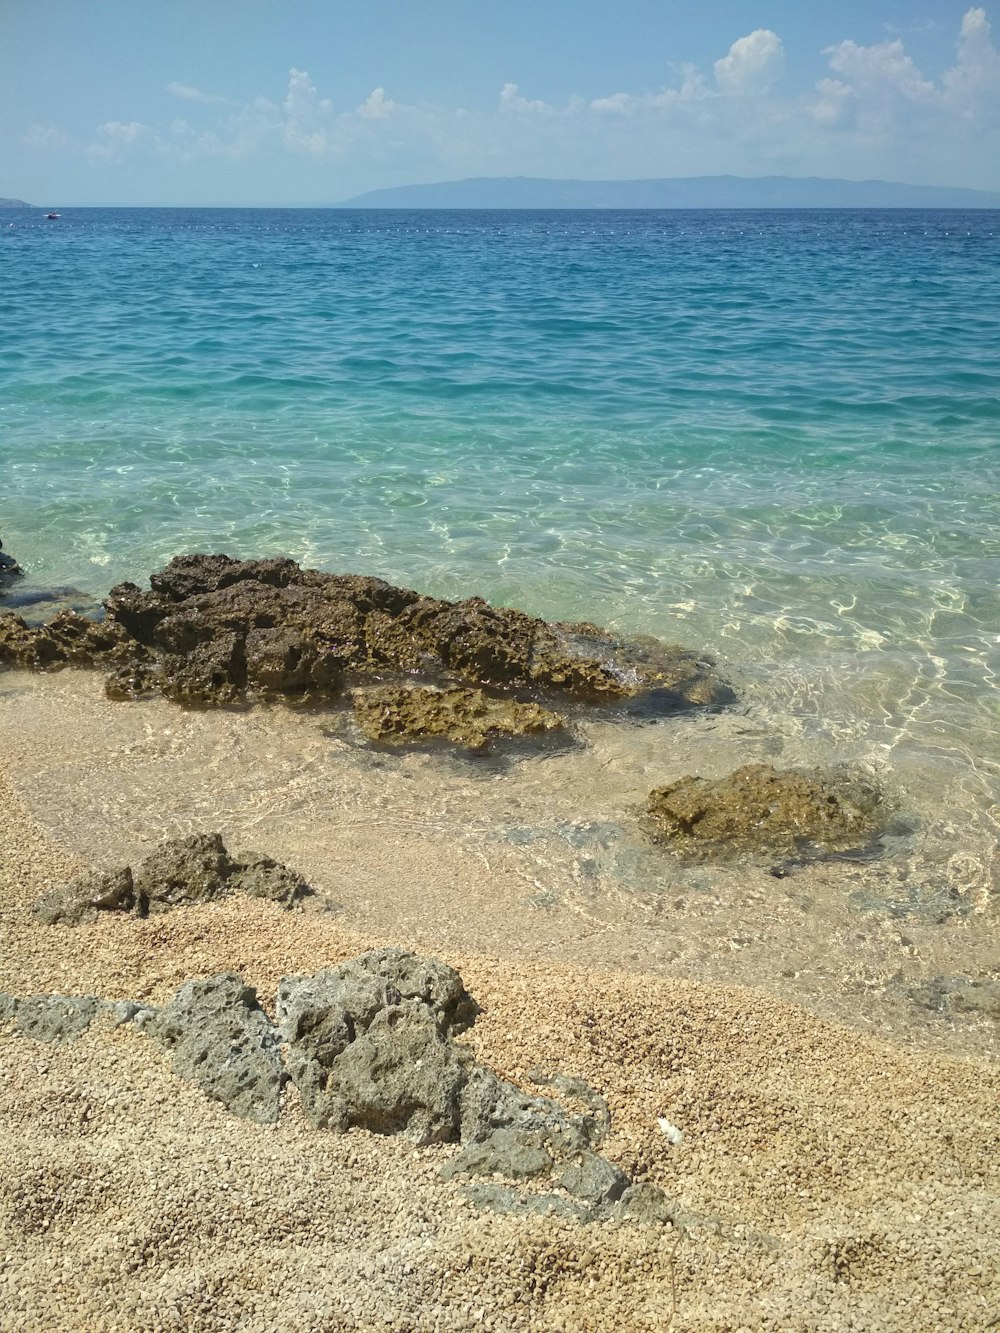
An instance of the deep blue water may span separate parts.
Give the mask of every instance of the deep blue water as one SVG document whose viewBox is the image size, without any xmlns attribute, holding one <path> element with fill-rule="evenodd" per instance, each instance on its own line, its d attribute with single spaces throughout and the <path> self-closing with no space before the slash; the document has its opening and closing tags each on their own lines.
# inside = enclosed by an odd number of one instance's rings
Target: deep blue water
<svg viewBox="0 0 1000 1333">
<path fill-rule="evenodd" d="M 997 759 L 1000 511 L 1000 212 L 534 212 L 70 210 L 56 223 L 22 210 L 0 219 L 0 534 L 39 583 L 70 583 L 97 595 L 125 576 L 139 580 L 180 550 L 285 553 L 319 567 L 366 571 L 448 596 L 478 593 L 550 616 L 586 618 L 711 647 L 761 682 L 781 681 L 786 704 L 835 728 L 865 716 L 883 748 L 905 735 L 929 751 L 957 746 L 977 764 Z"/>
</svg>

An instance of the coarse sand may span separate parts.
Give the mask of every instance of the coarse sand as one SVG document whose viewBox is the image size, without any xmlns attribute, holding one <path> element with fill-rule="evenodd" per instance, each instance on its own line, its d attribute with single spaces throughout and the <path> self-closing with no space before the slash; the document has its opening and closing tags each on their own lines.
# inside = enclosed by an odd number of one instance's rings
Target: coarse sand
<svg viewBox="0 0 1000 1333">
<path fill-rule="evenodd" d="M 659 1228 L 479 1213 L 437 1169 L 455 1151 L 352 1131 L 344 1136 L 310 1130 L 290 1088 L 277 1127 L 242 1122 L 171 1073 L 168 1059 L 137 1030 L 99 1023 L 74 1044 L 42 1046 L 0 1027 L 0 1328 L 5 1332 L 175 1330 L 309 1333 L 352 1329 L 435 1330 L 986 1330 L 1000 1325 L 1000 1209 L 997 1182 L 1000 1076 L 986 1059 L 909 1048 L 828 1020 L 758 989 L 702 984 L 634 970 L 601 971 L 561 961 L 462 949 L 452 928 L 436 949 L 425 936 L 418 947 L 456 966 L 484 1010 L 467 1039 L 480 1060 L 528 1088 L 534 1070 L 580 1075 L 608 1099 L 613 1121 L 604 1153 L 634 1177 L 660 1185 L 683 1209 L 684 1226 Z M 406 932 L 361 933 L 337 912 L 284 912 L 271 903 L 233 899 L 144 920 L 109 915 L 85 927 L 43 926 L 30 917 L 34 898 L 81 867 L 81 860 L 39 826 L 19 795 L 16 769 L 0 782 L 0 989 L 20 995 L 44 992 L 164 1001 L 187 977 L 241 971 L 269 1008 L 280 976 L 313 971 L 387 942 L 414 947 Z M 684 1133 L 677 1145 L 657 1125 L 662 1116 Z"/>
</svg>

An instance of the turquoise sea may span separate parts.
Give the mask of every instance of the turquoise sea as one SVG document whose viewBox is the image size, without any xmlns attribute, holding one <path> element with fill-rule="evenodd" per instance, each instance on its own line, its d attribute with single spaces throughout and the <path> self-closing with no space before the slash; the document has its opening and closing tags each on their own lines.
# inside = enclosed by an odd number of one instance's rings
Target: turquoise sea
<svg viewBox="0 0 1000 1333">
<path fill-rule="evenodd" d="M 318 568 L 364 571 L 449 597 L 478 594 L 553 618 L 584 618 L 709 649 L 777 724 L 845 757 L 901 764 L 968 785 L 973 816 L 995 834 L 1000 759 L 1000 212 L 469 212 L 92 209 L 66 212 L 57 223 L 21 209 L 0 220 L 0 535 L 39 585 L 69 585 L 97 597 L 122 578 L 140 580 L 181 550 L 286 554 Z"/>
</svg>

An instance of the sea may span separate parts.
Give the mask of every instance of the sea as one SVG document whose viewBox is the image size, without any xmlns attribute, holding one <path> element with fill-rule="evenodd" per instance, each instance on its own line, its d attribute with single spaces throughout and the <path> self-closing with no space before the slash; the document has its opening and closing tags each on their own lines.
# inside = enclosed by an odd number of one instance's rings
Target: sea
<svg viewBox="0 0 1000 1333">
<path fill-rule="evenodd" d="M 68 208 L 57 221 L 22 208 L 0 218 L 0 535 L 33 584 L 96 600 L 124 578 L 141 582 L 178 552 L 219 551 L 242 557 L 282 554 L 319 569 L 362 572 L 452 599 L 475 594 L 552 619 L 592 620 L 627 636 L 654 635 L 713 655 L 737 692 L 741 734 L 756 736 L 756 757 L 867 765 L 901 790 L 962 886 L 985 901 L 996 886 L 1000 794 L 1000 211 L 418 211 Z"/>
</svg>

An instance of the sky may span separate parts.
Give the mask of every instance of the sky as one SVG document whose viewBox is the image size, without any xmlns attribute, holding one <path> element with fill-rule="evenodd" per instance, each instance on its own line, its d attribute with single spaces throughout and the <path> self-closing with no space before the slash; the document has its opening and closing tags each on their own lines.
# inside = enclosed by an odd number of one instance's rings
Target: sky
<svg viewBox="0 0 1000 1333">
<path fill-rule="evenodd" d="M 469 177 L 517 175 L 606 179 L 724 174 L 843 177 L 1000 190 L 1000 34 L 993 38 L 988 8 L 946 0 L 493 0 L 0 0 L 0 194 L 48 207 L 79 205 L 324 205 L 376 188 Z"/>
</svg>

